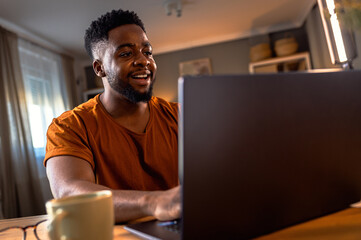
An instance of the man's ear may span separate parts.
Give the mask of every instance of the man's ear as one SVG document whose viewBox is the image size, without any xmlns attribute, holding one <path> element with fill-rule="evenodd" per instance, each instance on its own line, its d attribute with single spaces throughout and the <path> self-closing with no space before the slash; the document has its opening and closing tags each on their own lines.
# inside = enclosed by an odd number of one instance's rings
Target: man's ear
<svg viewBox="0 0 361 240">
<path fill-rule="evenodd" d="M 105 77 L 105 74 L 104 69 L 102 63 L 99 59 L 95 59 L 93 62 L 93 68 L 96 75 L 100 77 Z"/>
</svg>

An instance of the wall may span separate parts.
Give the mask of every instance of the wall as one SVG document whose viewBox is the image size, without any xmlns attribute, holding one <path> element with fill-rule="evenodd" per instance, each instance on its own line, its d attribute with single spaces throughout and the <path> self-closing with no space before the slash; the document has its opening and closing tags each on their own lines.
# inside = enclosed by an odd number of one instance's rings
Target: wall
<svg viewBox="0 0 361 240">
<path fill-rule="evenodd" d="M 306 30 L 307 30 L 310 49 L 311 55 L 311 59 L 313 66 L 313 68 L 317 69 L 326 68 L 332 68 L 336 67 L 331 63 L 331 61 L 326 41 L 325 35 L 322 24 L 322 20 L 319 11 L 319 9 L 316 5 L 311 11 L 306 20 Z"/>
<path fill-rule="evenodd" d="M 166 100 L 175 101 L 177 100 L 177 87 L 179 75 L 179 63 L 185 61 L 203 58 L 210 58 L 211 62 L 211 66 L 213 74 L 235 74 L 248 73 L 249 53 L 248 41 L 245 39 L 238 40 L 198 47 L 179 51 L 156 55 L 154 56 L 158 67 L 157 73 L 157 77 L 154 89 L 154 95 L 165 98 Z"/>
<path fill-rule="evenodd" d="M 357 47 L 358 57 L 353 61 L 353 65 L 355 69 L 361 69 L 361 29 L 360 29 L 356 31 L 355 32 L 355 39 Z"/>
<path fill-rule="evenodd" d="M 248 73 L 249 56 L 250 46 L 249 39 L 241 39 L 232 41 L 215 44 L 178 51 L 163 54 L 155 55 L 155 59 L 158 67 L 157 78 L 154 90 L 154 95 L 170 101 L 177 101 L 177 87 L 179 75 L 179 63 L 185 61 L 203 58 L 210 58 L 211 62 L 212 72 L 214 74 L 237 74 Z M 271 43 L 280 38 L 285 36 L 289 33 L 296 38 L 299 43 L 299 51 L 308 51 L 309 48 L 306 31 L 304 25 L 302 27 L 270 34 L 270 39 Z"/>
</svg>

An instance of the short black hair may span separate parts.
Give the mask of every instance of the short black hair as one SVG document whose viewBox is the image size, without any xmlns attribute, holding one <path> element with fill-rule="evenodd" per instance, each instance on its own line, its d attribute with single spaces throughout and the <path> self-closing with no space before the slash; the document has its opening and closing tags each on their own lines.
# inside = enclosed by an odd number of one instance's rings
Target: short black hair
<svg viewBox="0 0 361 240">
<path fill-rule="evenodd" d="M 92 22 L 88 29 L 86 30 L 84 39 L 85 43 L 85 48 L 90 57 L 94 59 L 93 52 L 93 48 L 96 43 L 106 40 L 108 40 L 108 32 L 116 27 L 128 24 L 135 24 L 142 28 L 143 31 L 146 32 L 143 23 L 136 13 L 132 11 L 125 11 L 121 9 L 117 10 L 113 10 L 103 15 L 96 20 Z"/>
</svg>

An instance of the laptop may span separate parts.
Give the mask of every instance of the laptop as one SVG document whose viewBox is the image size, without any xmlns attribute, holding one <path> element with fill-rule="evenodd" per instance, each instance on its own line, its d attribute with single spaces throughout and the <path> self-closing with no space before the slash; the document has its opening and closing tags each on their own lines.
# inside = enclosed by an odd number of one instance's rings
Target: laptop
<svg viewBox="0 0 361 240">
<path fill-rule="evenodd" d="M 338 72 L 261 74 L 250 75 L 182 77 L 179 81 L 179 96 L 181 107 L 181 113 L 179 125 L 179 173 L 182 189 L 182 211 L 181 228 L 178 233 L 166 230 L 163 226 L 172 226 L 173 222 L 161 222 L 155 221 L 126 226 L 127 230 L 150 239 L 251 239 L 299 223 L 347 208 L 353 203 L 358 202 L 361 198 L 361 71 L 338 71 Z"/>
</svg>

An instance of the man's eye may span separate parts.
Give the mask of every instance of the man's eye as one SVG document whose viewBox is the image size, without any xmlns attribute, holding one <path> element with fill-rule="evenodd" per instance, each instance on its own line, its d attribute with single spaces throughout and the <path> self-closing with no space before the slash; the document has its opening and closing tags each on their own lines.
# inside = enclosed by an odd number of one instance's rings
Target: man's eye
<svg viewBox="0 0 361 240">
<path fill-rule="evenodd" d="M 131 55 L 131 52 L 122 52 L 118 55 L 121 57 L 127 57 Z"/>
<path fill-rule="evenodd" d="M 146 50 L 145 55 L 152 56 L 152 52 L 151 51 L 147 51 Z"/>
</svg>

